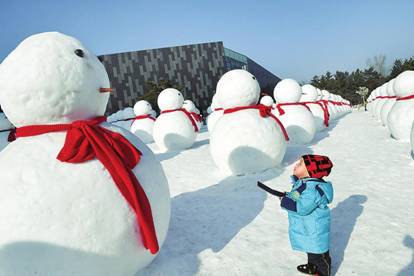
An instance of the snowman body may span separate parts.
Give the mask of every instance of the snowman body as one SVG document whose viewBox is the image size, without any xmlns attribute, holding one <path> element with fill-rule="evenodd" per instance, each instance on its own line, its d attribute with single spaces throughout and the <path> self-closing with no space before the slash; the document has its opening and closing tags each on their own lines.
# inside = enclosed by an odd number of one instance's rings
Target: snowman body
<svg viewBox="0 0 414 276">
<path fill-rule="evenodd" d="M 318 95 L 317 94 L 317 90 L 312 85 L 308 84 L 302 86 L 302 95 L 300 99 L 300 102 L 309 102 L 308 106 L 311 112 L 314 117 L 315 127 L 315 131 L 319 132 L 320 131 L 324 130 L 326 127 L 324 123 L 324 111 L 323 107 L 319 104 L 316 103 Z"/>
<path fill-rule="evenodd" d="M 0 226 L 0 275 L 59 275 L 63 276 L 78 275 L 90 276 L 109 275 L 118 275 L 133 276 L 136 272 L 150 263 L 155 256 L 142 246 L 141 236 L 134 213 L 118 189 L 109 173 L 98 160 L 77 164 L 63 163 L 56 159 L 65 139 L 65 132 L 23 138 L 19 138 L 8 146 L 0 155 L 0 167 L 2 171 L 0 178 L 0 203 L 0 218 L 3 223 Z M 150 202 L 158 240 L 161 245 L 166 237 L 170 215 L 170 202 L 168 184 L 162 168 L 149 148 L 131 134 L 121 128 L 107 124 L 106 128 L 120 133 L 142 152 L 142 158 L 133 171 L 144 190 Z M 24 263 L 20 262 L 24 255 Z"/>
</svg>

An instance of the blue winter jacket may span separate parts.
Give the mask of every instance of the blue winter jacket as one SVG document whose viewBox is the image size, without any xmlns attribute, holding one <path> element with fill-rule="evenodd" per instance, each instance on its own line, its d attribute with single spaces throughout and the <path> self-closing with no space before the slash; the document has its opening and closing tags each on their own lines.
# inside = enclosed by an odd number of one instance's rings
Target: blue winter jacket
<svg viewBox="0 0 414 276">
<path fill-rule="evenodd" d="M 327 205 L 332 202 L 333 196 L 333 188 L 330 182 L 315 178 L 307 178 L 299 179 L 295 176 L 291 176 L 293 187 L 291 191 L 286 194 L 281 201 L 281 207 L 288 211 L 289 223 L 289 236 L 292 248 L 303 252 L 319 254 L 324 253 L 329 250 L 330 230 L 330 210 Z"/>
</svg>

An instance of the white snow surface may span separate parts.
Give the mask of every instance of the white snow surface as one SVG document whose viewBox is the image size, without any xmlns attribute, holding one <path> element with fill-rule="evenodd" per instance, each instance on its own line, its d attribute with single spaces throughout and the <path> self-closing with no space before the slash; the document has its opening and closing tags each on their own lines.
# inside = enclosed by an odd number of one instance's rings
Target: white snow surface
<svg viewBox="0 0 414 276">
<path fill-rule="evenodd" d="M 167 275 L 171 276 L 202 275 L 300 275 L 296 270 L 296 266 L 306 262 L 306 254 L 291 250 L 289 242 L 287 213 L 280 208 L 278 199 L 257 188 L 256 181 L 260 180 L 277 190 L 291 190 L 289 178 L 295 161 L 301 154 L 312 153 L 328 155 L 335 165 L 328 179 L 333 182 L 335 193 L 334 200 L 330 207 L 332 211 L 331 240 L 330 250 L 333 264 L 333 275 L 392 275 L 405 276 L 414 275 L 414 204 L 413 195 L 414 161 L 410 154 L 410 144 L 390 138 L 387 129 L 371 118 L 368 112 L 355 111 L 336 121 L 331 122 L 328 130 L 317 133 L 313 143 L 307 146 L 289 146 L 281 167 L 268 170 L 262 173 L 238 177 L 224 177 L 216 167 L 209 153 L 209 132 L 201 132 L 192 148 L 185 151 L 160 153 L 155 144 L 148 145 L 156 152 L 156 157 L 161 163 L 169 181 L 172 200 L 172 209 L 169 233 L 160 253 L 152 263 L 136 276 Z"/>
</svg>

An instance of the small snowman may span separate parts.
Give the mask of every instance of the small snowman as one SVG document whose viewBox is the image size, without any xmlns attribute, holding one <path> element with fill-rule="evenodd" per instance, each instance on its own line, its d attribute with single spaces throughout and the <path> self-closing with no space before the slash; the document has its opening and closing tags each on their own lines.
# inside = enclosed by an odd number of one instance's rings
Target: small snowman
<svg viewBox="0 0 414 276">
<path fill-rule="evenodd" d="M 236 69 L 225 73 L 220 79 L 217 85 L 216 95 L 218 103 L 224 110 L 222 117 L 217 121 L 210 138 L 210 152 L 218 168 L 226 174 L 239 175 L 258 172 L 277 166 L 283 158 L 286 150 L 286 141 L 287 137 L 284 134 L 281 123 L 272 115 L 269 107 L 257 104 L 260 94 L 260 87 L 258 82 L 254 76 L 245 70 Z"/>
<path fill-rule="evenodd" d="M 190 100 L 185 100 L 183 106 L 183 108 L 189 112 L 196 123 L 197 125 L 197 127 L 200 131 L 200 129 L 202 125 L 202 118 L 201 118 L 199 110 L 197 109 L 194 103 Z"/>
<path fill-rule="evenodd" d="M 214 94 L 212 99 L 211 108 L 212 111 L 207 118 L 207 128 L 210 134 L 213 130 L 217 122 L 221 117 L 223 114 L 223 108 L 219 106 L 219 103 L 217 102 L 217 98 L 216 94 Z"/>
<path fill-rule="evenodd" d="M 321 131 L 325 129 L 329 124 L 329 120 L 327 111 L 325 111 L 324 105 L 320 102 L 317 101 L 318 97 L 318 95 L 317 91 L 315 87 L 309 84 L 307 84 L 302 86 L 302 95 L 300 99 L 300 101 L 308 106 L 314 117 L 315 121 L 315 125 L 316 131 Z"/>
<path fill-rule="evenodd" d="M 192 146 L 196 138 L 198 130 L 197 124 L 189 112 L 183 108 L 184 99 L 182 93 L 176 89 L 172 88 L 167 88 L 162 91 L 158 97 L 157 102 L 161 113 L 154 124 L 153 135 L 155 141 L 161 151 L 177 151 L 189 148 Z"/>
<path fill-rule="evenodd" d="M 136 135 L 140 139 L 145 143 L 151 143 L 154 141 L 153 136 L 153 130 L 155 119 L 152 114 L 152 108 L 149 102 L 144 100 L 140 100 L 135 104 L 133 109 L 134 111 L 135 117 L 131 126 L 130 131 Z"/>
<path fill-rule="evenodd" d="M 414 121 L 414 71 L 408 70 L 401 73 L 396 79 L 393 87 L 397 98 L 395 103 L 391 109 L 388 115 L 388 126 L 391 133 L 394 138 L 398 140 L 409 141 L 412 125 Z"/>
<path fill-rule="evenodd" d="M 34 35 L 24 40 L 0 65 L 0 101 L 5 114 L 16 127 L 16 140 L 8 145 L 0 154 L 0 275 L 38 275 L 83 276 L 118 275 L 131 276 L 151 262 L 166 237 L 170 215 L 170 199 L 168 183 L 160 163 L 149 148 L 128 131 L 105 122 L 104 114 L 109 97 L 109 79 L 104 67 L 95 55 L 74 38 L 55 32 Z"/>
<path fill-rule="evenodd" d="M 301 87 L 294 79 L 284 79 L 278 83 L 274 89 L 274 97 L 277 103 L 275 112 L 280 116 L 278 117 L 286 129 L 291 143 L 303 145 L 312 141 L 316 132 L 315 121 L 314 117 L 306 105 L 299 102 L 302 92 Z"/>
</svg>

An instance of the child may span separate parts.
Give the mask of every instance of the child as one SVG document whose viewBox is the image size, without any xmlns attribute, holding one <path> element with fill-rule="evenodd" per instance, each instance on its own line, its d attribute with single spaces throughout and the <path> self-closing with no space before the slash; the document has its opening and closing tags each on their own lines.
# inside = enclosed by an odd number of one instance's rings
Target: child
<svg viewBox="0 0 414 276">
<path fill-rule="evenodd" d="M 331 259 L 329 255 L 330 223 L 330 210 L 326 205 L 332 202 L 333 196 L 333 189 L 331 183 L 323 180 L 322 177 L 328 176 L 333 165 L 329 158 L 325 156 L 313 155 L 304 155 L 296 164 L 291 177 L 293 185 L 292 190 L 281 197 L 281 207 L 288 211 L 289 223 L 289 236 L 292 248 L 295 250 L 306 252 L 308 256 L 308 264 L 298 265 L 297 270 L 303 273 L 311 275 L 329 276 L 331 268 Z"/>
</svg>

